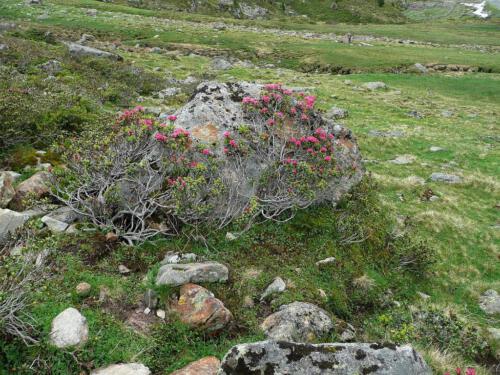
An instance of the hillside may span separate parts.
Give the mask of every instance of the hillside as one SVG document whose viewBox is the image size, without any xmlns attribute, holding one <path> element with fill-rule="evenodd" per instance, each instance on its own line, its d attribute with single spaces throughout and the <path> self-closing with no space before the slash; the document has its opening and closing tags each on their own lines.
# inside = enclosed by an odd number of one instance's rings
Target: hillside
<svg viewBox="0 0 500 375">
<path fill-rule="evenodd" d="M 182 375 L 301 374 L 497 374 L 500 361 L 500 265 L 499 208 L 500 24 L 490 3 L 491 18 L 473 17 L 471 8 L 454 1 L 379 2 L 375 1 L 190 1 L 4 0 L 0 2 L 0 374 Z M 267 9 L 256 19 L 236 12 L 242 5 Z"/>
</svg>

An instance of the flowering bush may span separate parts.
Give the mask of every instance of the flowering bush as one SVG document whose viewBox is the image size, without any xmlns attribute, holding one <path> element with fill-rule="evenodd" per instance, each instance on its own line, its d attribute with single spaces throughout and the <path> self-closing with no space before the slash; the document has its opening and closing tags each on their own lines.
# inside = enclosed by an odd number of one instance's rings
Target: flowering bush
<svg viewBox="0 0 500 375">
<path fill-rule="evenodd" d="M 266 219 L 276 218 L 284 212 L 306 207 L 316 202 L 329 200 L 336 177 L 356 171 L 357 165 L 351 165 L 349 171 L 341 170 L 336 161 L 336 137 L 314 109 L 316 97 L 285 89 L 279 84 L 266 85 L 258 98 L 244 96 L 241 104 L 246 122 L 237 128 L 225 131 L 218 142 L 207 144 L 199 141 L 187 130 L 175 125 L 177 117 L 171 114 L 165 124 L 145 115 L 141 106 L 125 111 L 119 116 L 108 137 L 92 147 L 82 147 L 67 153 L 68 169 L 59 190 L 62 200 L 98 225 L 112 228 L 130 242 L 139 241 L 159 233 L 176 233 L 181 224 L 196 225 L 207 222 L 220 228 L 237 219 L 248 224 L 258 217 Z M 249 174 L 249 170 L 259 170 L 253 175 Z"/>
</svg>

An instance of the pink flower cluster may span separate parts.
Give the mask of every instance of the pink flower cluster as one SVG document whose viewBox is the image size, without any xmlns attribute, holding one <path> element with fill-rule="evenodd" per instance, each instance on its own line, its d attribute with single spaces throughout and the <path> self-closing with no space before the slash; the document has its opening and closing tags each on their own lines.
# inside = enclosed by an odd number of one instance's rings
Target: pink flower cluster
<svg viewBox="0 0 500 375">
<path fill-rule="evenodd" d="M 465 375 L 476 375 L 476 370 L 473 368 L 467 368 L 465 371 Z M 462 369 L 458 367 L 455 370 L 455 374 L 458 375 L 462 375 Z M 445 375 L 451 375 L 451 373 L 450 372 L 446 372 Z"/>
<path fill-rule="evenodd" d="M 190 136 L 190 132 L 182 128 L 175 128 L 171 135 L 172 138 L 184 137 L 188 138 Z"/>
</svg>

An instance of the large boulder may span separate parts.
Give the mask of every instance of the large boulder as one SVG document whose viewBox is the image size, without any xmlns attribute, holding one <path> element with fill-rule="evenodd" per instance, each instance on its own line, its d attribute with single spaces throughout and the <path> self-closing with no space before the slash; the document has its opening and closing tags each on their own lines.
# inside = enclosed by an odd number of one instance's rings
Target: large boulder
<svg viewBox="0 0 500 375">
<path fill-rule="evenodd" d="M 192 363 L 183 368 L 173 372 L 169 375 L 216 375 L 218 371 L 220 366 L 220 362 L 218 358 L 211 356 L 213 357 L 206 357 Z"/>
<path fill-rule="evenodd" d="M 6 208 L 15 195 L 15 190 L 13 186 L 14 179 L 12 177 L 8 172 L 0 172 L 0 208 Z"/>
<path fill-rule="evenodd" d="M 151 371 L 147 367 L 142 364 L 138 363 L 125 363 L 121 364 L 115 364 L 102 368 L 92 371 L 90 375 L 150 375 Z"/>
<path fill-rule="evenodd" d="M 32 198 L 36 199 L 40 198 L 49 194 L 50 188 L 50 182 L 51 174 L 45 171 L 41 171 L 36 173 L 32 176 L 18 185 L 16 189 L 16 193 L 12 200 L 10 204 L 11 207 L 16 210 L 20 210 L 25 207 L 24 200 L 28 198 Z"/>
<path fill-rule="evenodd" d="M 156 285 L 161 285 L 178 286 L 190 283 L 219 282 L 225 282 L 228 278 L 229 272 L 227 267 L 217 262 L 206 262 L 204 263 L 169 264 L 165 264 L 160 267 L 156 280 Z"/>
<path fill-rule="evenodd" d="M 198 285 L 192 284 L 187 284 L 181 287 L 179 298 L 170 304 L 170 310 L 178 315 L 180 320 L 184 323 L 194 328 L 200 329 L 212 334 L 219 332 L 233 320 L 233 316 L 220 300 L 214 297 L 213 293 Z"/>
<path fill-rule="evenodd" d="M 232 83 L 204 82 L 198 86 L 189 102 L 177 112 L 176 126 L 187 129 L 196 141 L 206 145 L 225 144 L 225 134 L 238 134 L 241 124 L 247 124 L 252 137 L 259 139 L 266 135 L 259 134 L 261 125 L 255 123 L 243 106 L 242 101 L 245 97 L 258 98 L 264 87 L 263 85 L 244 82 Z M 223 148 L 219 147 L 214 151 L 219 158 L 228 160 L 221 168 L 224 185 L 230 187 L 233 192 L 230 204 L 214 204 L 214 217 L 241 216 L 248 207 L 248 197 L 258 197 L 268 202 L 275 200 L 274 193 L 268 189 L 274 184 L 268 184 L 264 187 L 259 185 L 274 163 L 278 162 L 279 155 L 270 155 L 260 151 L 256 141 L 249 141 L 245 146 L 251 150 L 244 157 L 238 158 L 236 165 L 223 152 Z M 320 128 L 332 133 L 335 137 L 333 158 L 339 173 L 334 177 L 329 178 L 325 187 L 314 192 L 314 203 L 327 202 L 336 202 L 356 184 L 360 181 L 364 173 L 361 155 L 355 139 L 350 130 L 316 114 L 311 129 L 307 129 L 307 134 L 312 134 L 314 130 Z M 291 197 L 290 201 L 280 202 L 293 207 L 309 206 L 310 202 L 306 203 L 297 197 Z M 297 133 L 285 127 L 277 142 L 285 143 Z M 262 211 L 280 210 L 271 204 Z M 280 145 L 275 148 L 281 149 Z"/>
<path fill-rule="evenodd" d="M 267 317 L 261 325 L 261 327 L 269 339 L 299 342 L 312 342 L 328 334 L 334 327 L 333 323 L 327 312 L 315 305 L 309 303 L 299 302 L 295 302 L 280 307 L 278 311 Z"/>
<path fill-rule="evenodd" d="M 262 374 L 285 374 L 296 375 L 300 374 L 315 375 L 355 375 L 359 374 L 382 375 L 425 375 L 433 373 L 419 354 L 409 345 L 402 346 L 360 343 L 304 344 L 281 341 L 263 341 L 259 342 L 238 345 L 229 350 L 222 361 L 218 375 Z"/>
<path fill-rule="evenodd" d="M 20 228 L 30 219 L 38 216 L 43 215 L 43 211 L 29 210 L 31 211 L 18 212 L 7 209 L 0 209 L 0 244 L 4 243 L 9 237 L 9 236 L 14 234 L 16 230 Z"/>
<path fill-rule="evenodd" d="M 88 339 L 88 325 L 86 319 L 79 311 L 74 308 L 68 308 L 54 318 L 50 335 L 51 342 L 58 348 L 64 348 L 84 344 Z"/>
<path fill-rule="evenodd" d="M 121 61 L 124 59 L 119 55 L 94 48 L 71 42 L 67 42 L 66 44 L 68 48 L 71 55 L 80 57 L 82 56 L 87 57 L 108 58 L 114 60 Z"/>
</svg>

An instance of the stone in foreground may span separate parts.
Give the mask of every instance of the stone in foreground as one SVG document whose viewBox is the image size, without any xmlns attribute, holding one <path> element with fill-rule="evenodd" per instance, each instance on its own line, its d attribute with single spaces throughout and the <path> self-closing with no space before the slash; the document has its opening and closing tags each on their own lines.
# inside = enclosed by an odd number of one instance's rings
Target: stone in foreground
<svg viewBox="0 0 500 375">
<path fill-rule="evenodd" d="M 402 346 L 360 343 L 304 344 L 281 341 L 263 341 L 259 342 L 238 345 L 229 350 L 222 361 L 218 375 L 264 374 L 313 375 L 356 375 L 360 374 L 381 375 L 425 375 L 433 373 L 419 354 L 409 345 Z"/>
<path fill-rule="evenodd" d="M 452 184 L 460 183 L 462 181 L 461 177 L 460 177 L 456 175 L 437 172 L 431 174 L 430 179 L 435 182 L 442 182 Z"/>
<path fill-rule="evenodd" d="M 68 308 L 54 318 L 50 335 L 51 341 L 57 348 L 65 348 L 82 344 L 88 340 L 88 327 L 86 319 L 79 311 L 74 308 Z"/>
<path fill-rule="evenodd" d="M 117 364 L 111 365 L 107 367 L 95 370 L 91 372 L 91 375 L 150 375 L 151 371 L 147 367 L 142 364 L 138 363 L 130 363 L 126 364 Z"/>
<path fill-rule="evenodd" d="M 17 230 L 23 226 L 25 222 L 34 217 L 39 215 L 40 213 L 36 211 L 32 211 L 18 212 L 7 209 L 0 209 L 0 244 L 4 243 L 9 237 L 9 236 L 14 234 Z"/>
<path fill-rule="evenodd" d="M 213 357 L 206 357 L 192 363 L 183 368 L 176 371 L 169 375 L 216 375 L 218 371 L 220 366 L 220 362 L 218 358 L 211 356 Z"/>
<path fill-rule="evenodd" d="M 228 278 L 229 272 L 227 267 L 217 262 L 206 262 L 204 263 L 170 264 L 165 264 L 159 269 L 156 281 L 156 285 L 163 285 L 178 286 L 190 283 L 217 282 L 225 282 Z"/>
<path fill-rule="evenodd" d="M 479 305 L 482 310 L 489 315 L 500 314 L 500 295 L 496 290 L 490 289 L 483 293 L 480 297 L 480 303 Z"/>
<path fill-rule="evenodd" d="M 281 306 L 279 310 L 265 319 L 261 326 L 266 335 L 269 339 L 299 342 L 311 342 L 321 337 L 326 335 L 334 328 L 333 323 L 327 312 L 315 305 L 309 303 L 299 302 L 294 302 L 290 304 Z"/>
<path fill-rule="evenodd" d="M 233 316 L 220 300 L 214 297 L 213 293 L 206 289 L 198 285 L 192 284 L 186 284 L 180 289 L 180 298 L 169 306 L 171 310 L 179 315 L 180 320 L 191 327 L 201 329 L 209 333 L 217 333 L 229 324 L 233 320 Z"/>
</svg>

